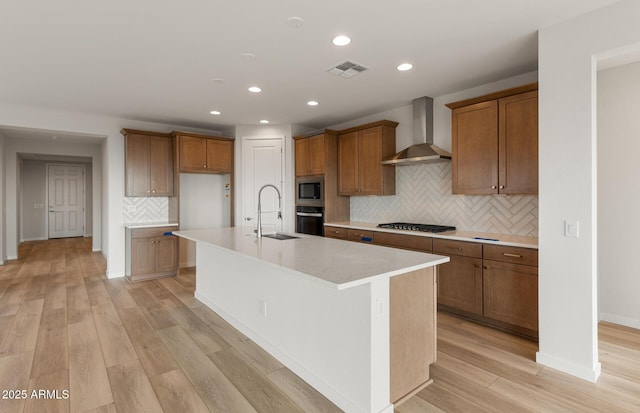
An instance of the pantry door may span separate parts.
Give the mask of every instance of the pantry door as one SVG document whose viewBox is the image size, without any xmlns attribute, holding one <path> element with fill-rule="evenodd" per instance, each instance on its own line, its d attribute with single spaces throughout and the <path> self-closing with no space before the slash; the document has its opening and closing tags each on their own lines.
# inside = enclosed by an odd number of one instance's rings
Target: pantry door
<svg viewBox="0 0 640 413">
<path fill-rule="evenodd" d="M 84 235 L 84 166 L 70 165 L 48 165 L 48 225 L 49 229 L 48 238 L 55 238 L 78 237 Z"/>
<path fill-rule="evenodd" d="M 283 172 L 284 168 L 283 157 L 283 138 L 261 139 L 242 138 L 242 152 L 243 156 L 242 163 L 242 226 L 257 228 L 257 220 L 258 192 L 263 185 L 268 184 L 275 185 L 283 196 Z M 278 197 L 276 191 L 272 188 L 264 188 L 261 199 L 262 215 L 262 227 L 264 232 L 283 231 L 283 219 L 278 219 Z M 286 201 L 282 198 L 282 207 Z"/>
</svg>

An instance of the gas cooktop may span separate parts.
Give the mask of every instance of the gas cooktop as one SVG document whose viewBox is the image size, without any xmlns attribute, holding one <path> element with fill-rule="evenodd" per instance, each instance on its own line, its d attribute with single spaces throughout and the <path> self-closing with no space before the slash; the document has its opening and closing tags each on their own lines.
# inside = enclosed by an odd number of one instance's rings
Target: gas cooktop
<svg viewBox="0 0 640 413">
<path fill-rule="evenodd" d="M 425 224 L 406 223 L 400 222 L 393 223 L 389 223 L 379 224 L 376 226 L 380 228 L 395 229 L 406 230 L 427 232 L 436 233 L 455 230 L 457 228 L 452 226 L 448 226 Z"/>
</svg>

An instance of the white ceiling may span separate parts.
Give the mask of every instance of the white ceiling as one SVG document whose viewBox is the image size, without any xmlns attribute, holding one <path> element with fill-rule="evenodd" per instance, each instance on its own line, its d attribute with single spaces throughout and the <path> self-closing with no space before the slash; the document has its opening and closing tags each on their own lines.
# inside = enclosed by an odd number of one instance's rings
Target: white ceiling
<svg viewBox="0 0 640 413">
<path fill-rule="evenodd" d="M 265 118 L 276 124 L 296 124 L 319 128 L 409 103 L 414 98 L 426 95 L 434 97 L 537 69 L 537 29 L 615 2 L 611 0 L 422 0 L 371 1 L 249 0 L 222 1 L 206 0 L 122 0 L 100 1 L 74 0 L 7 0 L 0 2 L 0 102 L 38 106 L 210 129 L 226 129 L 234 125 L 252 125 Z M 328 68 L 349 59 L 370 69 L 354 78 L 344 79 L 325 72 Z M 342 49 L 330 44 L 333 36 L 347 33 L 353 41 Z M 289 28 L 286 20 L 294 15 L 305 20 L 300 28 Z M 398 72 L 395 67 L 406 60 L 415 66 L 410 72 Z M 246 91 L 250 85 L 259 85 L 264 91 L 256 95 Z M 320 102 L 316 108 L 305 105 L 311 98 Z M 216 108 L 223 115 L 215 117 L 208 113 Z M 254 60 L 241 57 L 245 53 L 256 55 Z"/>
</svg>

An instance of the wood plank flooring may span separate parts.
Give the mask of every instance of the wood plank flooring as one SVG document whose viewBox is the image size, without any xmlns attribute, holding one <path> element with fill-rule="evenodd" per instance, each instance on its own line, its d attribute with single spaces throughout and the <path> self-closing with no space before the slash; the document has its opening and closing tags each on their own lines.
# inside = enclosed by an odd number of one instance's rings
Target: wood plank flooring
<svg viewBox="0 0 640 413">
<path fill-rule="evenodd" d="M 183 270 L 178 277 L 130 284 L 123 279 L 105 280 L 105 263 L 101 254 L 90 252 L 91 239 L 75 238 L 24 243 L 19 248 L 19 258 L 0 267 L 0 391 L 27 390 L 27 399 L 0 399 L 0 412 L 231 412 L 235 413 L 254 412 L 341 412 L 334 405 L 263 350 L 194 298 L 195 277 L 192 270 Z M 431 370 L 434 383 L 396 408 L 398 413 L 450 412 L 640 412 L 640 331 L 605 323 L 600 324 L 600 358 L 604 371 L 597 385 L 588 383 L 535 363 L 536 343 L 441 313 L 438 322 L 438 360 Z M 34 389 L 56 391 L 58 398 L 34 398 L 30 397 Z"/>
</svg>

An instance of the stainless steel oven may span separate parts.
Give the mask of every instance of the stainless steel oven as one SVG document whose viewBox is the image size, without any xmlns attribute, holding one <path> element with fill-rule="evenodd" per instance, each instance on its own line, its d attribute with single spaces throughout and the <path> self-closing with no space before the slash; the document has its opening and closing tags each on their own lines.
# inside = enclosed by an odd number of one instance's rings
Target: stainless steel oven
<svg viewBox="0 0 640 413">
<path fill-rule="evenodd" d="M 323 236 L 324 232 L 324 207 L 306 206 L 296 206 L 296 232 L 314 235 Z"/>
<path fill-rule="evenodd" d="M 324 207 L 324 184 L 322 176 L 311 176 L 309 177 L 300 177 L 296 179 L 296 206 L 307 206 Z"/>
</svg>

